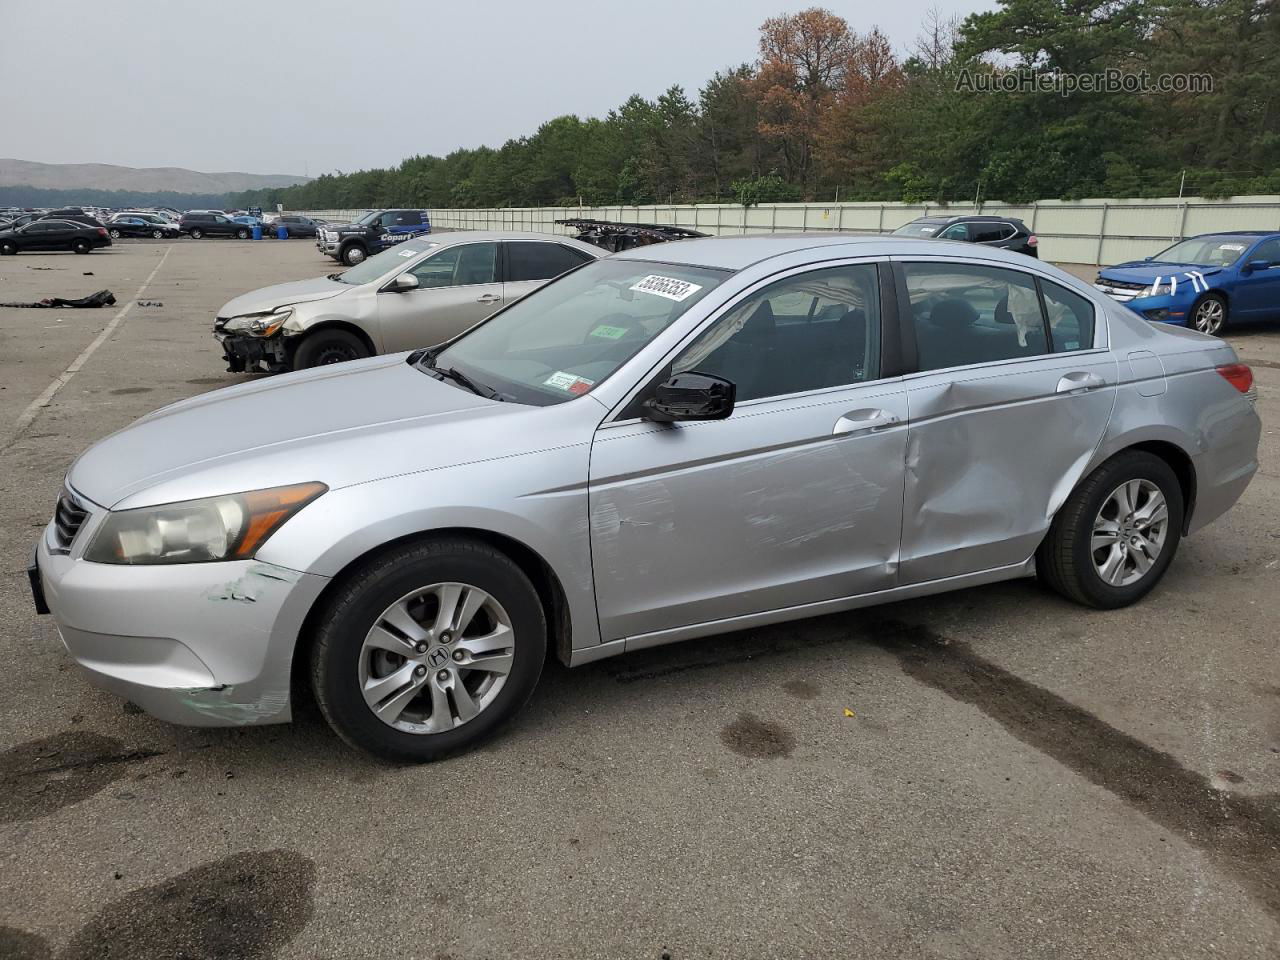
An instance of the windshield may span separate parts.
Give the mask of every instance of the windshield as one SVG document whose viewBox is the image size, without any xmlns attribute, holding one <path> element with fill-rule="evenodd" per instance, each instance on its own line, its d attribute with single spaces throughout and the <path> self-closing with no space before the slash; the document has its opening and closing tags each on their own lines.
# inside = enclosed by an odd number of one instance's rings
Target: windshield
<svg viewBox="0 0 1280 960">
<path fill-rule="evenodd" d="M 935 221 L 922 221 L 918 220 L 902 226 L 893 231 L 892 235 L 896 236 L 919 237 L 931 237 L 941 229 L 942 223 Z"/>
<path fill-rule="evenodd" d="M 367 225 L 372 223 L 378 219 L 380 215 L 380 211 L 370 211 L 354 222 L 358 225 Z"/>
<path fill-rule="evenodd" d="M 424 240 L 408 240 L 382 252 L 341 273 L 333 274 L 330 278 L 345 284 L 356 285 L 368 283 L 378 279 L 398 267 L 405 265 L 406 261 L 438 246 L 438 243 Z"/>
<path fill-rule="evenodd" d="M 1206 266 L 1223 267 L 1231 265 L 1242 255 L 1252 242 L 1250 238 L 1228 235 L 1210 235 L 1191 238 L 1180 242 L 1151 258 L 1155 262 L 1196 264 Z"/>
<path fill-rule="evenodd" d="M 454 369 L 508 399 L 536 405 L 552 405 L 588 393 L 730 275 L 729 271 L 642 261 L 601 259 L 570 272 L 521 299 L 466 334 L 436 356 L 428 354 L 423 361 L 441 370 Z"/>
</svg>

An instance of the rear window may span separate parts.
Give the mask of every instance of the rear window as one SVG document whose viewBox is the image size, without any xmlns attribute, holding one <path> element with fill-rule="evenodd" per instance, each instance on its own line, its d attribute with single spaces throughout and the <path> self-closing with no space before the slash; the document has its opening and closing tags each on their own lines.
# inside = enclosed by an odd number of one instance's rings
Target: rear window
<svg viewBox="0 0 1280 960">
<path fill-rule="evenodd" d="M 941 230 L 944 225 L 943 221 L 917 220 L 902 226 L 893 231 L 893 236 L 900 236 L 924 238 L 931 238 Z"/>
</svg>

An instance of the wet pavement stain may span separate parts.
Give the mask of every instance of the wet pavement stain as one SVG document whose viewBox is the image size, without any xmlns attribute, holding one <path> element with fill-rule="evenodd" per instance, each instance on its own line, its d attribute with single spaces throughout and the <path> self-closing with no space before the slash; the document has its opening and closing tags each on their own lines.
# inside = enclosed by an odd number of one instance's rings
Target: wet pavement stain
<svg viewBox="0 0 1280 960">
<path fill-rule="evenodd" d="M 46 941 L 42 937 L 0 924 L 0 958 L 7 960 L 50 960 L 52 954 Z"/>
<path fill-rule="evenodd" d="M 58 960 L 102 960 L 107 957 L 133 960 L 233 960 L 260 960 L 268 957 L 300 933 L 310 918 L 316 869 L 312 860 L 288 850 L 239 853 L 195 868 L 169 880 L 134 891 L 110 903 L 77 933 Z"/>
<path fill-rule="evenodd" d="M 806 680 L 791 680 L 782 684 L 782 689 L 791 697 L 804 700 L 812 700 L 820 694 L 820 688 L 815 684 Z"/>
<path fill-rule="evenodd" d="M 119 388 L 108 391 L 113 395 L 128 395 L 152 392 L 153 388 L 147 387 L 127 387 L 123 388 Z"/>
<path fill-rule="evenodd" d="M 790 755 L 795 745 L 795 738 L 788 730 L 776 723 L 762 720 L 752 714 L 744 712 L 736 720 L 721 731 L 721 740 L 728 748 L 743 756 L 754 759 L 766 759 Z"/>
<path fill-rule="evenodd" d="M 22 744 L 0 754 L 0 823 L 39 819 L 94 795 L 112 783 L 129 775 L 129 765 L 160 755 L 155 751 L 126 749 L 119 740 L 87 732 L 69 731 Z"/>
<path fill-rule="evenodd" d="M 312 895 L 316 871 L 313 861 L 285 849 L 237 854 L 193 869 L 169 880 L 137 890 L 109 903 L 75 934 L 56 960 L 175 960 L 266 960 L 304 929 L 313 911 Z M 4 960 L 52 960 L 53 954 L 43 937 L 0 925 L 0 957 Z"/>
<path fill-rule="evenodd" d="M 971 650 L 965 643 L 948 643 L 927 628 L 891 621 L 879 623 L 872 633 L 873 642 L 895 656 L 905 674 L 960 701 L 977 707 L 1017 739 L 1060 762 L 1094 784 L 1105 789 L 1154 822 L 1206 853 L 1218 869 L 1235 879 L 1271 916 L 1280 918 L 1280 794 L 1245 796 L 1216 789 L 1207 777 L 1183 767 L 1175 758 L 1135 739 L 1053 693 L 1007 671 Z"/>
<path fill-rule="evenodd" d="M 186 379 L 185 383 L 192 385 L 202 386 L 207 385 L 228 385 L 235 381 L 225 377 L 205 377 L 205 378 Z"/>
</svg>

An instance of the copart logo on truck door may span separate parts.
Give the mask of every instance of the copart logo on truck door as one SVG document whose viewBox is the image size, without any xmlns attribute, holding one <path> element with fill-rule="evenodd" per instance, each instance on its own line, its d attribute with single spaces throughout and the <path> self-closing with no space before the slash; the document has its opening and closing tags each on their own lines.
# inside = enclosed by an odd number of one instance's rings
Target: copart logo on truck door
<svg viewBox="0 0 1280 960">
<path fill-rule="evenodd" d="M 387 245 L 395 244 L 420 236 L 426 235 L 429 231 L 423 230 L 412 230 L 414 231 L 398 234 L 389 232 L 382 234 L 379 238 L 380 243 Z"/>
</svg>

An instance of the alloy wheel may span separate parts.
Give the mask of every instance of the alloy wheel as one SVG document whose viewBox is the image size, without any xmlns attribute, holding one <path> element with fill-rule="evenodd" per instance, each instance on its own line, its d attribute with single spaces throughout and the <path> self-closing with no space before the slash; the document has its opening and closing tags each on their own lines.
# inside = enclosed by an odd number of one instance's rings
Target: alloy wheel
<svg viewBox="0 0 1280 960">
<path fill-rule="evenodd" d="M 1200 332 L 1212 335 L 1216 335 L 1222 327 L 1225 319 L 1225 308 L 1223 302 L 1215 298 L 1210 298 L 1201 302 L 1196 309 L 1193 322 L 1196 329 Z"/>
<path fill-rule="evenodd" d="M 1144 479 L 1132 479 L 1121 483 L 1104 501 L 1094 521 L 1091 542 L 1091 553 L 1095 570 L 1104 583 L 1114 587 L 1125 587 L 1140 581 L 1154 565 L 1164 547 L 1168 530 L 1169 510 L 1164 495 L 1155 483 Z"/>
<path fill-rule="evenodd" d="M 358 683 L 367 706 L 382 722 L 398 730 L 415 734 L 433 734 L 451 730 L 472 720 L 493 703 L 506 682 L 514 661 L 515 634 L 507 612 L 492 595 L 475 586 L 457 582 L 436 583 L 405 595 L 384 610 L 365 637 L 359 654 Z"/>
</svg>

